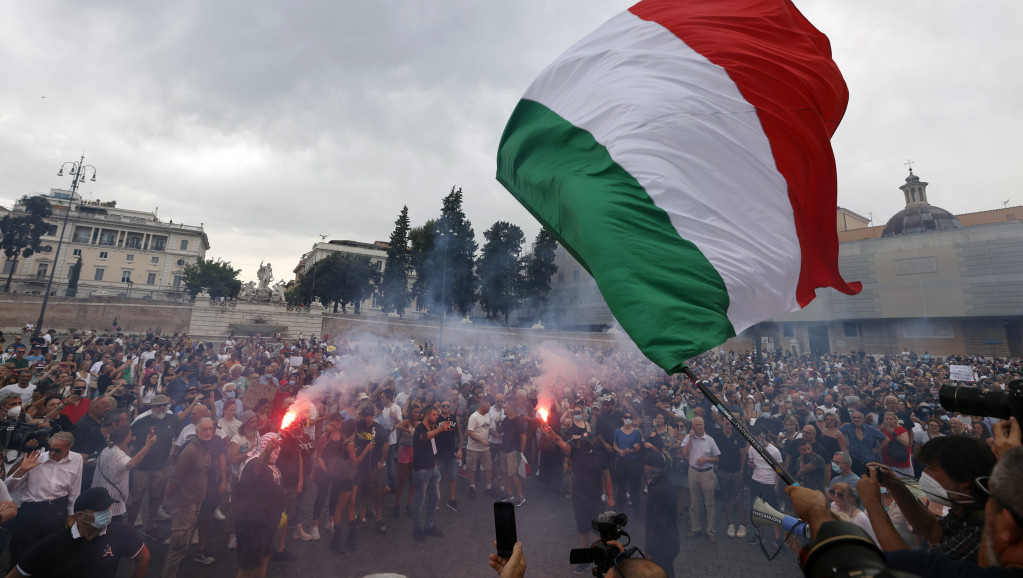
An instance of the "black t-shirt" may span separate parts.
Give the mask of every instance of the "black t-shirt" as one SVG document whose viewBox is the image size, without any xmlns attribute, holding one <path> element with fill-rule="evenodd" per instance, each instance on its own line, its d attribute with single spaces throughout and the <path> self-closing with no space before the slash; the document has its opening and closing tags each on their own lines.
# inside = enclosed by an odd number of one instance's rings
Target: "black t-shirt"
<svg viewBox="0 0 1023 578">
<path fill-rule="evenodd" d="M 741 451 L 746 445 L 746 441 L 740 434 L 733 430 L 731 437 L 726 437 L 722 430 L 709 430 L 710 435 L 716 442 L 721 453 L 719 457 L 718 465 L 718 469 L 725 472 L 738 472 L 741 468 Z"/>
<path fill-rule="evenodd" d="M 97 454 L 107 447 L 107 442 L 101 430 L 101 424 L 90 415 L 86 413 L 75 425 L 73 433 L 75 440 L 73 451 L 85 454 Z"/>
<path fill-rule="evenodd" d="M 387 447 L 388 441 L 383 427 L 374 422 L 368 427 L 359 418 L 355 437 L 356 455 L 361 455 L 362 451 L 368 446 L 371 441 L 376 441 L 373 451 L 359 465 L 360 469 L 368 470 L 371 464 L 379 463 L 381 456 L 382 448 Z"/>
<path fill-rule="evenodd" d="M 514 418 L 507 418 L 501 421 L 501 429 L 502 441 L 501 448 L 502 452 L 520 451 L 522 448 L 521 435 L 525 433 L 526 429 L 526 421 L 519 415 Z"/>
<path fill-rule="evenodd" d="M 457 439 L 458 437 L 456 416 L 453 414 L 446 418 L 442 416 L 438 416 L 436 427 L 439 427 L 446 422 L 451 422 L 451 429 L 439 433 L 435 438 L 437 449 L 437 453 L 436 457 L 439 459 L 449 459 L 454 458 L 457 450 Z"/>
<path fill-rule="evenodd" d="M 157 440 L 138 465 L 137 469 L 143 471 L 152 471 L 162 469 L 165 465 L 181 428 L 179 419 L 169 413 L 162 419 L 157 419 L 151 414 L 138 419 L 132 424 L 131 429 L 135 438 L 134 451 L 138 452 L 144 444 L 151 428 L 155 428 Z"/>
<path fill-rule="evenodd" d="M 277 460 L 276 465 L 281 474 L 281 483 L 283 487 L 288 488 L 297 487 L 299 478 L 299 459 L 301 454 L 301 450 L 299 440 L 289 435 L 290 436 L 283 436 L 280 443 L 280 453 Z"/>
<path fill-rule="evenodd" d="M 260 466 L 256 460 L 252 460 L 243 467 L 239 483 L 235 486 L 237 502 L 237 522 L 239 527 L 250 524 L 258 524 L 265 528 L 276 528 L 280 522 L 285 503 L 285 493 L 283 488 L 275 482 L 274 477 L 269 467 L 265 465 Z"/>
<path fill-rule="evenodd" d="M 18 564 L 18 568 L 21 574 L 36 577 L 48 577 L 71 576 L 86 578 L 115 577 L 120 558 L 133 558 L 143 549 L 144 543 L 135 531 L 126 524 L 112 523 L 107 527 L 106 531 L 90 540 L 80 537 L 75 539 L 70 528 L 64 529 L 49 535 L 33 545 L 29 551 L 23 555 Z"/>
<path fill-rule="evenodd" d="M 208 470 L 207 487 L 207 493 L 213 493 L 218 491 L 218 487 L 221 480 L 221 472 L 219 466 L 219 457 L 227 454 L 227 444 L 219 434 L 215 434 L 208 445 L 210 460 L 210 466 Z"/>
<path fill-rule="evenodd" d="M 607 470 L 607 462 L 602 454 L 595 452 L 584 452 L 577 447 L 573 447 L 570 456 L 573 475 L 573 494 L 584 500 L 595 501 L 600 501 L 603 493 L 603 471 Z"/>
<path fill-rule="evenodd" d="M 414 431 L 413 438 L 413 470 L 434 469 L 436 461 L 436 456 L 434 452 L 433 440 L 428 438 L 428 432 L 429 430 L 425 424 L 421 422 Z"/>
</svg>

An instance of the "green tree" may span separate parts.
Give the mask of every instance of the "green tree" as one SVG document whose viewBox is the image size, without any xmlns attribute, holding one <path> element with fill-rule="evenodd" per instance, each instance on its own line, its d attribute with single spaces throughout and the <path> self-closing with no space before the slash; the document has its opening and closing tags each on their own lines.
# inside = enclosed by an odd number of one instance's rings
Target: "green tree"
<svg viewBox="0 0 1023 578">
<path fill-rule="evenodd" d="M 286 293 L 289 303 L 295 304 L 303 296 L 311 294 L 318 298 L 326 306 L 333 306 L 333 312 L 337 314 L 339 306 L 342 312 L 347 312 L 347 304 L 353 304 L 355 313 L 361 313 L 361 302 L 373 296 L 376 284 L 379 284 L 380 274 L 368 255 L 360 255 L 345 253 L 333 253 L 329 256 L 320 260 L 301 276 L 292 290 Z M 315 287 L 311 286 L 315 275 Z"/>
<path fill-rule="evenodd" d="M 484 234 L 486 241 L 482 249 L 477 268 L 480 279 L 479 299 L 481 308 L 487 313 L 488 320 L 503 317 L 503 323 L 507 325 L 509 314 L 517 307 L 521 288 L 521 248 L 525 238 L 521 228 L 508 222 L 497 221 Z"/>
<path fill-rule="evenodd" d="M 395 312 L 401 317 L 404 313 L 411 300 L 411 294 L 408 284 L 408 279 L 412 266 L 409 244 L 410 225 L 408 215 L 408 207 L 404 206 L 395 223 L 395 227 L 391 234 L 382 279 L 381 288 L 382 310 L 386 313 Z"/>
<path fill-rule="evenodd" d="M 429 269 L 434 265 L 429 257 L 433 254 L 436 229 L 436 221 L 431 219 L 426 222 L 423 226 L 412 228 L 409 233 L 410 249 L 410 263 L 416 274 L 416 279 L 412 288 L 412 297 L 420 308 L 431 310 L 432 301 L 430 297 L 430 286 L 433 276 L 433 271 Z"/>
<path fill-rule="evenodd" d="M 547 228 L 542 228 L 535 238 L 532 252 L 523 259 L 523 270 L 522 297 L 538 318 L 545 312 L 551 285 L 551 281 L 558 268 L 554 261 L 556 255 L 557 241 Z"/>
<path fill-rule="evenodd" d="M 477 245 L 473 227 L 462 210 L 462 189 L 453 187 L 451 191 L 443 200 L 441 216 L 437 224 L 436 250 L 432 256 L 435 266 L 433 271 L 441 271 L 441 281 L 446 283 L 441 289 L 442 299 L 437 299 L 442 305 L 442 310 L 454 309 L 467 316 L 476 302 L 479 281 L 475 269 Z"/>
<path fill-rule="evenodd" d="M 66 297 L 76 297 L 81 271 L 83 267 L 82 256 L 81 258 L 80 254 L 75 264 L 70 268 L 66 293 Z"/>
<path fill-rule="evenodd" d="M 51 205 L 45 197 L 37 195 L 32 197 L 23 196 L 20 202 L 24 211 L 24 215 L 15 215 L 13 211 L 0 219 L 0 248 L 11 263 L 10 269 L 5 283 L 4 292 L 9 292 L 11 283 L 19 258 L 23 257 L 27 258 L 40 249 L 41 245 L 41 236 L 45 233 L 49 226 L 44 220 L 52 214 Z"/>
<path fill-rule="evenodd" d="M 224 297 L 233 298 L 237 297 L 242 285 L 238 277 L 241 271 L 233 268 L 229 261 L 206 259 L 200 257 L 196 262 L 186 265 L 182 273 L 182 279 L 187 293 L 193 298 L 205 288 L 212 297 Z"/>
</svg>

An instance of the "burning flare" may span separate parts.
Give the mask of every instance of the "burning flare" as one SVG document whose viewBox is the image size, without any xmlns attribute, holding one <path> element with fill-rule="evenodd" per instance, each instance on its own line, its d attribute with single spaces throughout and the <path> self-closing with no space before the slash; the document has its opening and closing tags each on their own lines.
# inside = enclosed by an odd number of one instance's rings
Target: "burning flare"
<svg viewBox="0 0 1023 578">
<path fill-rule="evenodd" d="M 287 430 L 292 424 L 297 417 L 297 413 L 289 411 L 284 416 L 282 420 L 281 426 L 281 430 Z"/>
<path fill-rule="evenodd" d="M 544 423 L 547 423 L 548 415 L 549 413 L 547 409 L 541 408 L 537 410 L 540 417 Z"/>
</svg>

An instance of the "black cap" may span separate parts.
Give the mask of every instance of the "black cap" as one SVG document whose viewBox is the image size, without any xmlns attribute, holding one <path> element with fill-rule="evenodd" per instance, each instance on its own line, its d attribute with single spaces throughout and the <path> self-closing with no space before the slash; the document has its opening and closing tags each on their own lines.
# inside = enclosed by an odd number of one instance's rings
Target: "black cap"
<svg viewBox="0 0 1023 578">
<path fill-rule="evenodd" d="M 94 487 L 82 492 L 76 500 L 74 504 L 74 511 L 77 512 L 89 510 L 90 511 L 100 511 L 105 510 L 116 502 L 105 488 L 101 487 Z"/>
</svg>

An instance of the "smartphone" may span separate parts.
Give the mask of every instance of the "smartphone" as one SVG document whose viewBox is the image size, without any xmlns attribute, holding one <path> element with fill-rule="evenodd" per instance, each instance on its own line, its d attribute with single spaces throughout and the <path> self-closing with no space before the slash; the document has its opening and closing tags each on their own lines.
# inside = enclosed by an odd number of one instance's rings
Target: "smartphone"
<svg viewBox="0 0 1023 578">
<path fill-rule="evenodd" d="M 516 524 L 515 522 L 514 505 L 508 502 L 494 502 L 494 514 L 497 552 L 498 556 L 506 559 L 511 557 L 514 545 L 517 541 Z"/>
</svg>

